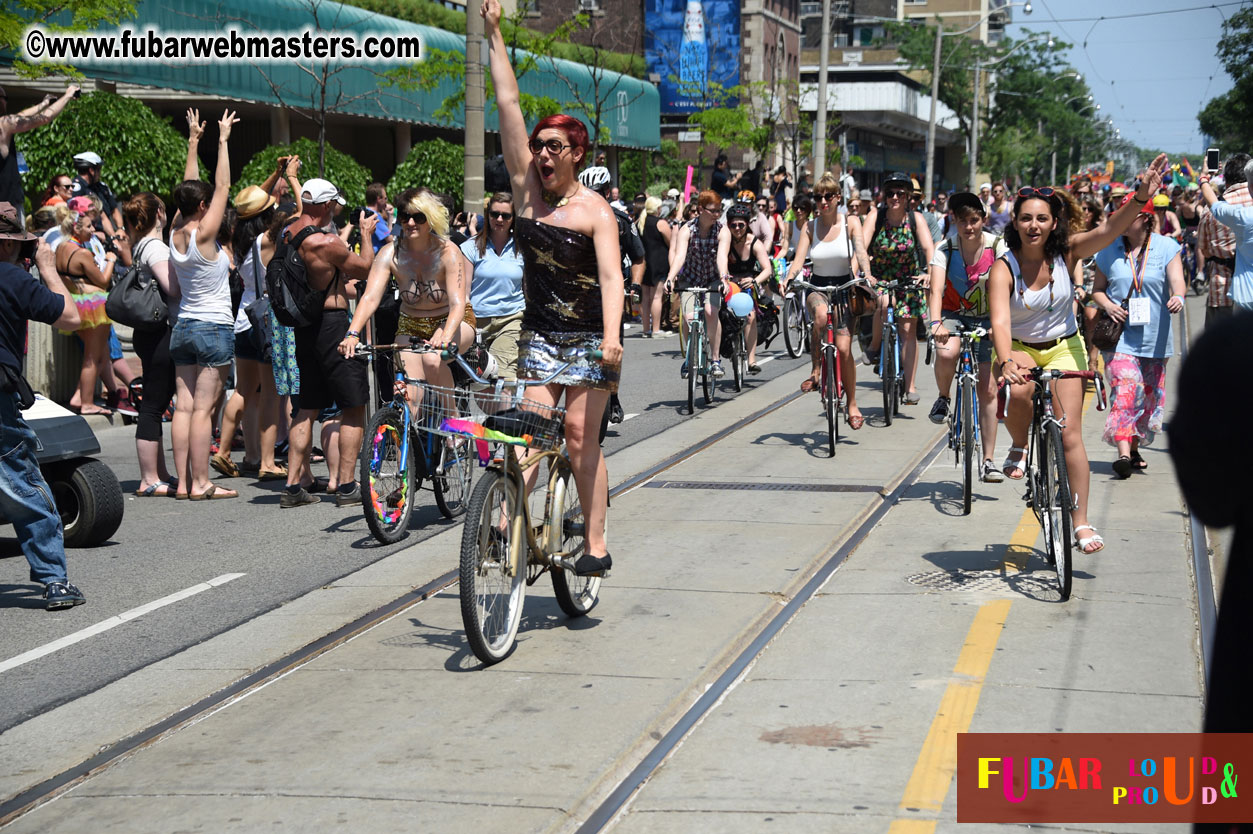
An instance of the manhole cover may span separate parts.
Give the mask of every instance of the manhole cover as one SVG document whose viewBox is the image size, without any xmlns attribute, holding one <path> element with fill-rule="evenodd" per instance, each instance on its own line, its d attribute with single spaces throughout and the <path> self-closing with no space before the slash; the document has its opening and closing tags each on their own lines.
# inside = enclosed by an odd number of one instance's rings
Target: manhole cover
<svg viewBox="0 0 1253 834">
<path fill-rule="evenodd" d="M 1053 577 L 1047 574 L 1015 573 L 1004 573 L 998 570 L 967 570 L 956 569 L 923 572 L 906 576 L 905 580 L 913 585 L 939 591 L 994 592 L 1016 591 L 1020 593 L 1047 592 L 1054 588 Z"/>
</svg>

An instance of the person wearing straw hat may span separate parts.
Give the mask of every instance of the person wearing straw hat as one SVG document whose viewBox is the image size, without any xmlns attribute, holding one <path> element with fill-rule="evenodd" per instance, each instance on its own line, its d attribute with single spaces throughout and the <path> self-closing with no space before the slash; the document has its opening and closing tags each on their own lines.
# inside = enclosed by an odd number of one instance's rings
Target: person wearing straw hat
<svg viewBox="0 0 1253 834">
<path fill-rule="evenodd" d="M 29 564 L 31 581 L 43 584 L 45 608 L 54 611 L 85 603 L 83 592 L 68 582 L 61 518 L 33 451 L 40 447 L 37 437 L 21 416 L 20 409 L 33 404 L 33 395 L 22 374 L 22 357 L 25 351 L 27 321 L 35 320 L 66 330 L 76 330 L 80 324 L 78 308 L 56 269 L 52 250 L 35 236 L 23 230 L 14 205 L 0 201 L 0 427 L 0 512 L 13 523 L 16 535 Z M 32 254 L 39 269 L 40 281 L 18 265 Z"/>
</svg>

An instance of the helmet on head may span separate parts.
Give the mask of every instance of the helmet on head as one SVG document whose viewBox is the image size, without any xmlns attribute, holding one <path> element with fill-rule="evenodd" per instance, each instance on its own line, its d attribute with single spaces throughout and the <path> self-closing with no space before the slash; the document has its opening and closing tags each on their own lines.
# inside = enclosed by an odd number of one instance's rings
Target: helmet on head
<svg viewBox="0 0 1253 834">
<path fill-rule="evenodd" d="M 753 203 L 757 197 L 752 190 L 745 189 L 738 192 L 736 196 L 736 203 Z"/>
<path fill-rule="evenodd" d="M 885 190 L 892 186 L 902 187 L 907 191 L 912 191 L 914 184 L 913 179 L 903 172 L 893 172 L 883 181 L 882 186 Z"/>
<path fill-rule="evenodd" d="M 582 171 L 579 175 L 579 180 L 581 184 L 589 188 L 598 192 L 608 187 L 611 180 L 611 176 L 609 170 L 602 166 L 591 166 Z"/>
<path fill-rule="evenodd" d="M 1164 194 L 1158 194 L 1153 198 L 1152 203 L 1155 208 L 1166 208 L 1170 206 L 1170 198 Z"/>
<path fill-rule="evenodd" d="M 750 206 L 745 203 L 736 203 L 729 208 L 726 216 L 728 221 L 737 220 L 747 221 L 751 219 L 752 213 Z"/>
</svg>

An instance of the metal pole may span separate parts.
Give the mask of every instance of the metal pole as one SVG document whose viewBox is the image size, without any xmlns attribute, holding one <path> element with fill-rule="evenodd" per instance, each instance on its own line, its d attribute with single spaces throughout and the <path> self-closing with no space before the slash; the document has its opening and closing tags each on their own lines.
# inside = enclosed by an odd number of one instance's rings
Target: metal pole
<svg viewBox="0 0 1253 834">
<path fill-rule="evenodd" d="M 930 112 L 926 145 L 926 163 L 925 180 L 922 186 L 925 200 L 929 200 L 932 195 L 934 171 L 935 138 L 941 62 L 942 42 L 944 34 L 942 23 L 937 18 L 931 95 Z"/>
<path fill-rule="evenodd" d="M 826 140 L 828 67 L 830 42 L 830 0 L 823 0 L 822 13 L 818 97 L 813 145 L 813 167 L 811 187 L 826 169 Z M 800 174 L 798 169 L 798 184 Z"/>
<path fill-rule="evenodd" d="M 1052 185 L 1056 185 L 1056 159 L 1057 157 L 1056 148 L 1054 148 L 1051 154 L 1050 178 L 1049 183 Z"/>
<path fill-rule="evenodd" d="M 973 104 L 973 113 L 971 125 L 971 139 L 969 169 L 969 182 L 968 187 L 971 192 L 976 192 L 977 164 L 979 133 L 979 122 L 981 66 L 977 63 L 975 67 Z"/>
<path fill-rule="evenodd" d="M 485 96 L 483 71 L 484 57 L 484 26 L 480 11 L 481 0 L 466 0 L 465 104 L 463 208 L 467 213 L 481 211 L 484 192 L 484 159 L 485 129 L 484 116 Z"/>
</svg>

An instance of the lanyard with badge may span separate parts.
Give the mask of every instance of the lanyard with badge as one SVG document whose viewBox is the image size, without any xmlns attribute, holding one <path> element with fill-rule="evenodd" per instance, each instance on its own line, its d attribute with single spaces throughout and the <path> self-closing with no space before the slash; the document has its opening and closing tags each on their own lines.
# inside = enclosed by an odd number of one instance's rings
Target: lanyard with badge
<svg viewBox="0 0 1253 834">
<path fill-rule="evenodd" d="M 1150 323 L 1150 301 L 1144 294 L 1144 274 L 1147 268 L 1147 257 L 1151 241 L 1151 235 L 1146 235 L 1139 257 L 1138 269 L 1136 264 L 1132 263 L 1129 256 L 1128 261 L 1132 268 L 1132 284 L 1130 296 L 1128 300 L 1128 324 L 1134 326 L 1142 326 Z"/>
</svg>

